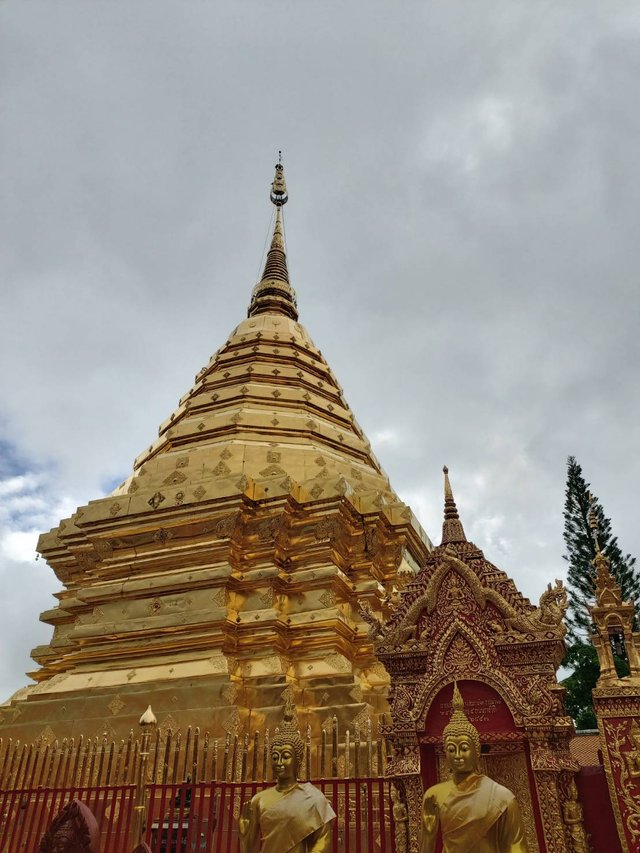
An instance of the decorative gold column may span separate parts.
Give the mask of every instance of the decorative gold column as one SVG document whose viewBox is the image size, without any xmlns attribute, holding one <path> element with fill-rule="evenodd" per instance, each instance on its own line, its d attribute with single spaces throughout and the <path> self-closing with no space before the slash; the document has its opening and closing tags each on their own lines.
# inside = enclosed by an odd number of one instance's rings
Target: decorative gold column
<svg viewBox="0 0 640 853">
<path fill-rule="evenodd" d="M 140 758 L 136 783 L 136 804 L 134 808 L 133 835 L 132 842 L 136 844 L 142 843 L 145 828 L 147 768 L 148 762 L 151 731 L 158 724 L 150 704 L 138 722 L 142 731 Z"/>
<path fill-rule="evenodd" d="M 600 676 L 593 692 L 594 707 L 597 718 L 604 764 L 612 805 L 622 849 L 629 850 L 640 850 L 640 730 L 637 725 L 640 714 L 640 632 L 633 630 L 635 608 L 632 603 L 623 601 L 620 587 L 610 570 L 610 561 L 599 549 L 596 514 L 590 512 L 590 523 L 594 533 L 596 556 L 593 562 L 596 569 L 595 607 L 590 608 L 596 631 L 591 638 L 600 662 Z M 612 643 L 616 641 L 628 663 L 629 675 L 619 678 L 615 668 Z"/>
</svg>

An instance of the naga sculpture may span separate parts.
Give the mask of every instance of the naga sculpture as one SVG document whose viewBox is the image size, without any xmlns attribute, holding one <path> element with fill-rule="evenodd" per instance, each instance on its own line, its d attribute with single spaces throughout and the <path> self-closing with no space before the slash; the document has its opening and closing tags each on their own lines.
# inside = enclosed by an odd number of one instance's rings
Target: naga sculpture
<svg viewBox="0 0 640 853">
<path fill-rule="evenodd" d="M 72 800 L 61 811 L 44 834 L 39 845 L 39 853 L 99 853 L 99 830 L 95 817 L 89 808 L 79 800 Z"/>
<path fill-rule="evenodd" d="M 536 633 L 550 631 L 558 631 L 564 636 L 566 629 L 564 622 L 564 615 L 568 605 L 567 591 L 561 580 L 556 580 L 553 587 L 550 582 L 541 596 L 539 605 L 532 613 L 506 619 L 508 629 L 522 633 Z"/>
</svg>

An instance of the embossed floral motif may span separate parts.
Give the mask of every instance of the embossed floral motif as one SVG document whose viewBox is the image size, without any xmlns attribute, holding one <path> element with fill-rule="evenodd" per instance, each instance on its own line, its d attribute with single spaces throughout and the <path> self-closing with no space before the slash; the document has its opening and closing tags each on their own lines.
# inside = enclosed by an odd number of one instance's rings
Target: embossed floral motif
<svg viewBox="0 0 640 853">
<path fill-rule="evenodd" d="M 449 646 L 444 657 L 444 670 L 449 673 L 460 672 L 478 672 L 481 667 L 481 662 L 477 653 L 463 636 L 456 634 Z"/>
<path fill-rule="evenodd" d="M 322 593 L 322 594 L 319 598 L 320 603 L 325 607 L 329 608 L 334 606 L 337 600 L 337 596 L 333 590 L 329 589 Z"/>
<path fill-rule="evenodd" d="M 275 599 L 275 594 L 273 588 L 269 587 L 265 592 L 260 595 L 260 601 L 265 608 L 270 608 L 273 606 Z"/>
<path fill-rule="evenodd" d="M 176 470 L 166 477 L 163 482 L 164 485 L 178 485 L 186 480 L 186 475 L 181 472 Z"/>
<path fill-rule="evenodd" d="M 610 758 L 611 768 L 614 774 L 616 791 L 624 825 L 630 839 L 636 844 L 640 839 L 640 778 L 631 772 L 634 766 L 633 758 L 639 750 L 632 735 L 632 723 L 630 719 L 622 721 L 603 721 L 606 740 Z"/>
<path fill-rule="evenodd" d="M 116 715 L 124 708 L 125 704 L 119 695 L 116 695 L 107 706 L 110 711 L 112 715 Z"/>
<path fill-rule="evenodd" d="M 165 496 L 161 492 L 157 491 L 149 500 L 148 503 L 153 509 L 157 509 L 160 505 L 165 500 Z"/>
<path fill-rule="evenodd" d="M 257 535 L 259 540 L 266 543 L 275 539 L 282 523 L 282 518 L 279 516 L 275 516 L 259 522 L 256 528 Z"/>
<path fill-rule="evenodd" d="M 337 519 L 329 516 L 323 516 L 315 527 L 314 533 L 316 540 L 321 541 L 329 539 L 330 540 L 334 539 L 339 527 L 339 523 Z"/>
</svg>

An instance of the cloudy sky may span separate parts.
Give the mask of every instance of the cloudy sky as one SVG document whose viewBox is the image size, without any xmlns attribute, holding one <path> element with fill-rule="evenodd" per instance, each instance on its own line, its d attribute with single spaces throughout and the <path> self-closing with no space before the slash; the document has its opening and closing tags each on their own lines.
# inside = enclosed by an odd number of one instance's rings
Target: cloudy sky
<svg viewBox="0 0 640 853">
<path fill-rule="evenodd" d="M 468 533 L 536 602 L 547 581 L 564 574 L 562 524 L 566 456 L 575 453 L 625 549 L 640 556 L 637 493 L 640 470 L 639 392 L 640 12 L 636 2 L 493 0 L 442 3 L 308 0 L 134 0 L 6 0 L 0 7 L 0 224 L 2 305 L 0 319 L 0 700 L 26 682 L 30 649 L 51 635 L 37 618 L 60 585 L 43 561 L 34 562 L 36 534 L 119 483 L 198 371 L 244 315 L 261 260 L 271 213 L 267 192 L 278 148 L 283 149 L 290 196 L 285 215 L 290 269 L 304 323 L 330 363 L 393 484 L 437 542 L 441 518 L 441 466 L 447 463 Z"/>
</svg>

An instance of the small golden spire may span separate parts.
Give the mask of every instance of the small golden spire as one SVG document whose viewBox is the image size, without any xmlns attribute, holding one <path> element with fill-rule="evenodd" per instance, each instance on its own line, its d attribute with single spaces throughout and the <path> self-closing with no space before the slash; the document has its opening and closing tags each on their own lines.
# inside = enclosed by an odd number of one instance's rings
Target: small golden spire
<svg viewBox="0 0 640 853">
<path fill-rule="evenodd" d="M 282 164 L 282 151 L 279 151 L 279 160 L 275 168 L 276 170 L 274 179 L 271 185 L 270 199 L 275 206 L 280 207 L 284 205 L 288 201 L 288 197 L 283 165 Z"/>
<path fill-rule="evenodd" d="M 283 314 L 297 321 L 298 317 L 295 293 L 289 282 L 284 235 L 282 208 L 288 200 L 288 196 L 283 166 L 281 160 L 281 152 L 279 152 L 279 160 L 275 168 L 275 176 L 270 188 L 270 199 L 276 208 L 275 224 L 271 242 L 261 279 L 254 289 L 248 315 L 252 316 L 263 313 Z"/>
<path fill-rule="evenodd" d="M 461 520 L 460 521 L 449 478 L 447 465 L 443 467 L 444 479 L 444 518 L 442 532 L 442 540 L 441 544 L 447 544 L 467 541 Z"/>
<path fill-rule="evenodd" d="M 613 600 L 622 603 L 620 588 L 615 577 L 611 572 L 611 566 L 609 558 L 602 552 L 598 538 L 599 530 L 598 517 L 595 509 L 596 501 L 592 494 L 588 493 L 589 506 L 588 517 L 588 524 L 592 531 L 595 549 L 595 558 L 591 561 L 596 570 L 595 587 L 595 596 L 597 605 Z"/>
<path fill-rule="evenodd" d="M 595 509 L 595 499 L 591 492 L 588 492 L 588 500 L 589 504 L 588 517 L 588 524 L 592 531 L 596 554 L 600 554 L 601 552 L 600 546 L 598 538 L 599 531 L 598 518 Z"/>
</svg>

